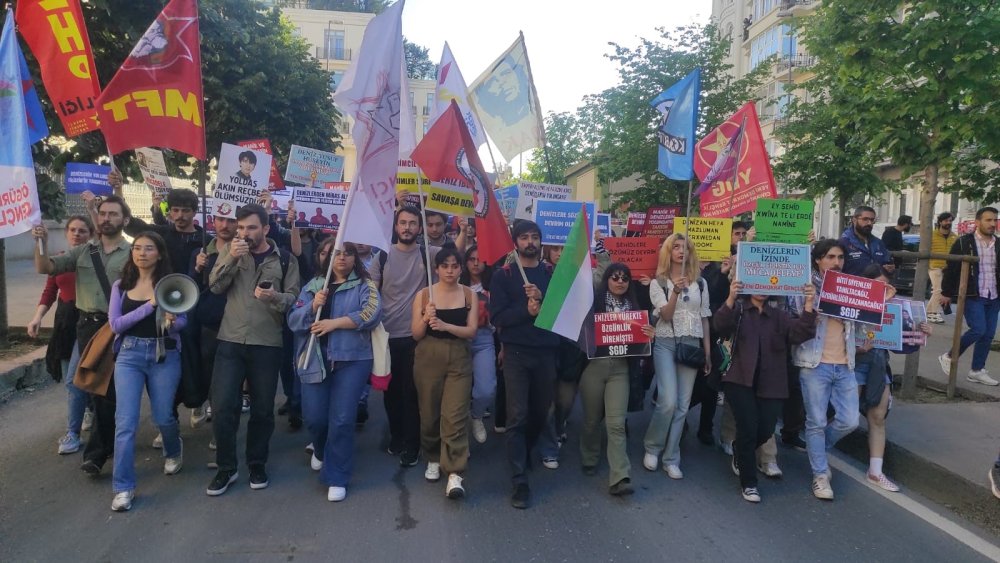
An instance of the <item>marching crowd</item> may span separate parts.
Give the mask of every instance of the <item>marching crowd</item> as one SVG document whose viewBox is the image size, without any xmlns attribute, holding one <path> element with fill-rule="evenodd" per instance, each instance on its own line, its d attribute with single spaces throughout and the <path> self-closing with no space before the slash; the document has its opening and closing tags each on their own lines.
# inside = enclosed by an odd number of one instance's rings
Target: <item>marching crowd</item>
<svg viewBox="0 0 1000 563">
<path fill-rule="evenodd" d="M 893 492 L 899 489 L 882 471 L 891 382 L 887 351 L 855 342 L 856 322 L 816 313 L 818 286 L 828 269 L 890 282 L 895 266 L 886 245 L 871 233 L 875 212 L 859 206 L 844 236 L 811 244 L 812 282 L 787 298 L 744 294 L 733 273 L 737 245 L 754 235 L 745 223 L 733 222 L 731 259 L 703 264 L 690 240 L 676 233 L 662 241 L 655 277 L 633 277 L 628 266 L 612 261 L 596 233 L 593 312 L 648 311 L 652 322 L 641 331 L 653 340 L 651 357 L 589 358 L 576 342 L 534 326 L 563 248 L 542 245 L 539 225 L 517 220 L 510 230 L 517 251 L 497 264 L 483 264 L 477 254 L 475 223 L 401 204 L 396 211 L 392 247 L 383 250 L 349 242 L 335 250 L 333 236 L 296 226 L 294 208 L 286 219 L 269 216 L 270 200 L 238 209 L 236 218 L 214 217 L 215 237 L 203 247 L 204 232 L 195 221 L 200 199 L 190 190 L 176 189 L 167 194 L 164 214 L 156 201 L 153 225 L 135 218 L 121 196 L 85 197 L 90 213 L 67 220 L 68 252 L 50 257 L 44 247 L 46 227 L 35 226 L 37 271 L 50 276 L 30 332 L 56 301 L 55 335 L 48 352 L 49 371 L 66 382 L 68 424 L 57 451 L 68 455 L 84 447 L 81 470 L 95 476 L 112 460 L 113 511 L 130 510 L 137 487 L 133 456 L 143 389 L 147 391 L 167 476 L 182 470 L 184 445 L 179 428 L 178 405 L 190 407 L 192 428 L 211 422 L 217 472 L 205 490 L 211 497 L 224 494 L 246 468 L 251 489 L 268 487 L 269 444 L 275 427 L 275 397 L 279 380 L 287 401 L 277 409 L 293 430 L 305 425 L 311 464 L 331 501 L 344 501 L 356 466 L 355 433 L 368 417 L 370 390 L 381 391 L 390 433 L 388 451 L 405 468 L 425 461 L 424 478 L 444 482 L 448 498 L 463 498 L 471 440 L 487 441 L 487 416 L 505 440 L 514 508 L 530 507 L 529 471 L 535 459 L 556 470 L 578 393 L 583 412 L 579 440 L 583 473 L 597 474 L 606 433 L 609 494 L 633 493 L 626 418 L 651 402 L 653 410 L 643 436 L 642 468 L 683 479 L 681 448 L 689 407 L 702 405 L 697 440 L 713 445 L 716 407 L 723 406 L 721 438 L 745 501 L 760 502 L 757 474 L 778 478 L 777 443 L 807 452 L 817 499 L 834 499 L 826 451 L 867 417 L 870 455 L 867 478 L 874 485 Z M 985 207 L 976 214 L 976 232 L 952 239 L 951 253 L 979 256 L 971 271 L 962 350 L 974 347 L 970 381 L 995 385 L 984 367 L 1000 309 L 996 209 Z M 201 290 L 198 306 L 185 314 L 171 314 L 157 304 L 155 286 L 173 272 L 190 274 Z M 958 270 L 950 263 L 940 271 L 933 300 L 945 303 L 957 294 Z M 239 462 L 237 437 L 242 412 L 249 412 L 243 463 Z M 114 362 L 113 376 L 101 377 L 100 359 Z M 391 377 L 373 368 L 390 361 Z M 1000 485 L 1000 460 L 990 474 Z M 938 358 L 946 370 L 953 358 Z"/>
</svg>

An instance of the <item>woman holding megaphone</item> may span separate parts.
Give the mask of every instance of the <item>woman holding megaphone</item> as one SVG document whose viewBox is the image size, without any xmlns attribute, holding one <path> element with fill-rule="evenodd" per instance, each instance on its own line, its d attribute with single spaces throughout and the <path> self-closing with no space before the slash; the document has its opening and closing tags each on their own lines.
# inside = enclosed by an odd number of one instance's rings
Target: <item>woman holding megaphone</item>
<svg viewBox="0 0 1000 563">
<path fill-rule="evenodd" d="M 122 278 L 113 283 L 109 308 L 109 323 L 115 335 L 116 356 L 114 375 L 115 392 L 117 397 L 114 454 L 112 511 L 126 511 L 131 508 L 136 482 L 134 466 L 134 448 L 136 431 L 138 426 L 143 387 L 147 389 L 154 421 L 163 437 L 164 473 L 170 475 L 179 472 L 182 464 L 182 446 L 173 402 L 181 377 L 179 333 L 186 323 L 186 315 L 168 313 L 158 308 L 155 288 L 160 280 L 172 272 L 164 239 L 156 233 L 144 232 L 134 239 L 130 256 L 122 271 Z"/>
</svg>

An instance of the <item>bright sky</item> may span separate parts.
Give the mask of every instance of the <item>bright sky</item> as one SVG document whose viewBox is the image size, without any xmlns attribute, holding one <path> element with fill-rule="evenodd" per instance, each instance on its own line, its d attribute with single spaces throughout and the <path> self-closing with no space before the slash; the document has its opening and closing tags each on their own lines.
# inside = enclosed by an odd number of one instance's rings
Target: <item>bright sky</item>
<svg viewBox="0 0 1000 563">
<path fill-rule="evenodd" d="M 594 0 L 506 0 L 502 1 L 464 0 L 406 0 L 403 16 L 403 32 L 407 39 L 428 49 L 432 62 L 439 63 L 444 42 L 448 42 L 465 79 L 470 83 L 516 39 L 519 31 L 523 31 L 541 107 L 545 113 L 576 110 L 585 95 L 596 93 L 617 84 L 616 66 L 602 55 L 612 52 L 608 41 L 635 48 L 640 37 L 657 38 L 656 27 L 672 27 L 693 22 L 707 22 L 711 13 L 711 0 L 620 0 L 616 2 L 598 2 Z"/>
</svg>

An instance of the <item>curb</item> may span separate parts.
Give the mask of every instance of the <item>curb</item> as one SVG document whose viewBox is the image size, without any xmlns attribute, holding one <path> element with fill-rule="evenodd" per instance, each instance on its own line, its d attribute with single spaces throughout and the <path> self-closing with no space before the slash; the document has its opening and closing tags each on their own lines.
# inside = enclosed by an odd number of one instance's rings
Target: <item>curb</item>
<svg viewBox="0 0 1000 563">
<path fill-rule="evenodd" d="M 1000 399 L 993 395 L 973 390 L 957 385 L 955 391 L 957 396 L 975 402 L 996 402 Z M 918 375 L 917 378 L 917 386 L 944 393 L 947 389 L 947 382 Z"/>
<path fill-rule="evenodd" d="M 22 389 L 44 383 L 51 379 L 45 368 L 45 355 L 47 347 L 42 347 L 16 359 L 0 362 L 0 401 L 6 400 L 15 392 Z"/>
</svg>

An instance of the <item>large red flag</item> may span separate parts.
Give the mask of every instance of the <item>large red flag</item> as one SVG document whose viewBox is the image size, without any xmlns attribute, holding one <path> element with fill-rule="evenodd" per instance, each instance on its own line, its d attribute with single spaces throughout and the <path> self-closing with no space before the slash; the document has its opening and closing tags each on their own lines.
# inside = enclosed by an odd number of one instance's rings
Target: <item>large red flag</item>
<svg viewBox="0 0 1000 563">
<path fill-rule="evenodd" d="M 714 182 L 701 196 L 701 217 L 730 217 L 756 209 L 756 199 L 777 197 L 776 187 L 768 155 L 766 151 L 754 103 L 748 102 L 726 121 L 713 130 L 696 145 L 695 170 L 699 178 L 706 178 L 719 155 L 724 152 L 730 140 L 740 129 L 745 120 L 739 154 L 737 181 L 734 187 L 732 177 L 723 177 Z"/>
<path fill-rule="evenodd" d="M 114 77 L 97 100 L 97 108 L 101 126 L 111 152 L 116 153 L 129 149 L 150 146 L 171 148 L 204 160 L 206 153 L 197 0 L 171 0 L 141 38 Z"/>
<path fill-rule="evenodd" d="M 56 2 L 45 0 L 17 0 L 16 20 L 19 31 L 39 63 L 43 82 L 53 106 L 60 119 L 67 136 L 73 137 L 99 128 L 95 100 L 101 92 L 94 63 L 93 55 L 79 0 L 64 0 Z"/>
<path fill-rule="evenodd" d="M 473 141 L 457 104 L 452 100 L 448 108 L 431 127 L 411 154 L 411 158 L 432 181 L 461 186 L 471 190 L 473 195 L 473 204 L 477 219 L 476 226 L 479 257 L 481 261 L 492 264 L 514 250 L 514 245 L 505 221 Z"/>
</svg>

